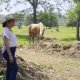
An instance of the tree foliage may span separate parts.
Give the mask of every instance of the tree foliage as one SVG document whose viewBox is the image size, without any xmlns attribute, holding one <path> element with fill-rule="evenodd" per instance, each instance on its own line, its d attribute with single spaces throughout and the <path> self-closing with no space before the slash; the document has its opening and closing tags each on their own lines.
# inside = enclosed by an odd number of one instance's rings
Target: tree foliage
<svg viewBox="0 0 80 80">
<path fill-rule="evenodd" d="M 67 26 L 77 26 L 77 16 L 74 8 L 73 8 L 67 11 L 67 17 L 68 21 L 67 22 Z"/>
<path fill-rule="evenodd" d="M 57 19 L 57 15 L 55 13 L 45 12 L 40 12 L 37 16 L 37 23 L 40 22 L 42 22 L 45 26 L 52 27 L 58 26 Z M 26 19 L 25 23 L 26 21 L 27 23 L 25 24 L 30 25 L 32 23 L 33 19 L 32 14 L 29 15 L 28 15 L 25 17 Z"/>
<path fill-rule="evenodd" d="M 55 13 L 45 12 L 41 12 L 38 16 L 38 22 L 43 22 L 44 24 L 45 25 L 49 27 L 58 26 L 57 19 L 57 15 Z"/>
<path fill-rule="evenodd" d="M 77 26 L 77 21 L 80 21 L 80 0 L 73 0 L 77 5 L 76 4 L 75 8 L 73 8 L 67 11 L 68 22 L 67 25 L 70 26 Z"/>
<path fill-rule="evenodd" d="M 37 14 L 39 11 L 38 10 L 39 6 L 43 8 L 45 12 L 46 10 L 46 13 L 49 9 L 50 7 L 53 11 L 54 9 L 54 4 L 50 3 L 50 1 L 48 0 L 15 0 L 15 4 L 14 2 L 13 5 L 15 7 L 19 5 L 20 4 L 22 4 L 27 5 L 25 4 L 30 3 L 31 7 L 32 8 L 27 9 L 27 8 L 24 10 L 22 10 L 22 13 L 26 13 L 34 11 L 33 12 L 33 22 L 36 23 L 37 21 Z M 5 9 L 8 13 L 13 7 L 11 6 L 10 5 L 10 1 L 12 0 L 0 0 L 0 2 L 1 4 L 6 3 L 5 8 Z M 1 12 L 2 10 L 3 9 L 0 10 Z M 60 8 L 55 8 L 58 9 Z M 59 5 L 59 4 L 58 3 L 58 5 Z"/>
<path fill-rule="evenodd" d="M 75 0 L 73 1 L 77 4 L 75 10 L 77 17 L 77 32 L 76 36 L 77 40 L 80 40 L 79 32 L 80 22 L 80 0 Z"/>
</svg>

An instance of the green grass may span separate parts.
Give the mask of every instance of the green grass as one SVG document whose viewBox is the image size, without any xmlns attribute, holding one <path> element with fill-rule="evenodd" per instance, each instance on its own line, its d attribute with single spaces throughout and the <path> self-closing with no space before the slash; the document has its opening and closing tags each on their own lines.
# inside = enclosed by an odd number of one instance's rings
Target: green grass
<svg viewBox="0 0 80 80">
<path fill-rule="evenodd" d="M 61 41 L 65 43 L 72 43 L 76 42 L 76 28 L 73 28 L 73 29 L 70 27 L 64 27 L 60 26 L 59 28 L 59 32 L 57 32 L 54 28 L 50 29 L 46 29 L 45 32 L 44 36 L 46 37 L 55 38 L 56 38 Z M 13 29 L 13 34 L 14 32 L 17 36 L 19 46 L 20 45 L 28 45 L 29 43 L 28 29 L 27 26 L 22 26 L 22 29 L 18 29 L 18 28 L 16 25 Z M 0 24 L 0 45 L 2 43 L 1 36 L 1 34 L 3 29 Z"/>
<path fill-rule="evenodd" d="M 54 28 L 50 30 L 51 29 L 47 29 L 45 32 L 45 36 L 48 37 L 52 38 L 56 38 L 61 41 L 65 43 L 72 43 L 76 42 L 76 28 L 74 26 L 73 30 L 71 27 L 64 27 L 60 26 L 59 28 L 59 32 L 58 33 L 55 29 L 54 31 Z"/>
<path fill-rule="evenodd" d="M 13 29 L 13 31 L 16 35 L 18 40 L 18 44 L 21 45 L 26 45 L 24 46 L 29 45 L 29 39 L 28 32 L 28 28 L 26 26 L 22 26 L 22 29 L 18 29 L 18 27 L 16 25 Z"/>
<path fill-rule="evenodd" d="M 22 29 L 18 29 L 18 27 L 16 25 L 13 29 L 13 33 L 16 34 L 18 43 L 18 45 L 25 45 L 25 46 L 29 45 L 29 41 L 28 30 L 26 26 L 22 26 L 23 28 Z M 2 43 L 1 36 L 3 29 L 4 28 L 0 27 L 0 45 Z"/>
</svg>

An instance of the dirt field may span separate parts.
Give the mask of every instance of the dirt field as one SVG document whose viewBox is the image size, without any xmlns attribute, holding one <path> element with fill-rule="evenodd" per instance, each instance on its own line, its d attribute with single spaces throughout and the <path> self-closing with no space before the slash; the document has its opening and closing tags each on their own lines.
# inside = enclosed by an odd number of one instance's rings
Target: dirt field
<svg viewBox="0 0 80 80">
<path fill-rule="evenodd" d="M 31 44 L 29 47 L 22 46 L 22 45 L 18 47 L 17 52 L 17 56 L 20 56 L 26 63 L 30 63 L 29 64 L 27 68 L 28 74 L 27 72 L 28 75 L 31 71 L 30 75 L 35 76 L 35 75 L 37 76 L 33 79 L 26 79 L 29 80 L 80 80 L 80 43 L 78 42 L 75 44 L 63 44 L 58 41 L 59 40 L 53 39 L 45 38 L 47 39 L 42 40 L 38 43 Z M 43 75 L 46 77 L 41 76 Z M 31 74 L 32 72 L 33 74 L 33 75 Z M 30 70 L 29 72 L 28 69 Z M 25 78 L 24 80 L 26 80 Z"/>
<path fill-rule="evenodd" d="M 64 44 L 55 39 L 45 38 L 47 39 L 40 40 L 40 42 L 39 43 L 35 42 L 35 43 L 30 45 L 27 47 L 26 47 L 22 45 L 20 45 L 17 49 L 17 60 L 19 67 L 19 71 L 17 76 L 17 80 L 80 80 L 80 42 L 74 43 L 76 44 Z M 6 69 L 4 68 L 6 67 L 4 63 L 1 59 L 0 57 L 0 80 L 2 80 L 3 77 L 4 79 L 4 75 L 3 75 Z"/>
</svg>

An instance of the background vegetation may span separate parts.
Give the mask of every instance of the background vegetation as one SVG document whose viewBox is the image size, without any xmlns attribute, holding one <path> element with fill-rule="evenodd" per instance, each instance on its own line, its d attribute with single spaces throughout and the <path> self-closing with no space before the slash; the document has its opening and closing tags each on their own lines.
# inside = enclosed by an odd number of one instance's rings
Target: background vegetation
<svg viewBox="0 0 80 80">
<path fill-rule="evenodd" d="M 71 27 L 59 26 L 59 32 L 57 32 L 55 28 L 50 29 L 46 29 L 44 35 L 44 37 L 55 38 L 65 43 L 71 43 L 76 42 L 76 37 L 75 39 L 76 33 L 76 28 L 75 27 L 73 28 Z M 18 40 L 18 44 L 21 45 L 28 45 L 29 43 L 28 29 L 28 26 L 22 26 L 22 29 L 18 29 L 18 26 L 16 26 L 13 28 L 13 32 L 17 35 Z M 3 29 L 0 24 L 0 36 L 2 35 L 1 34 Z M 2 42 L 1 37 L 0 38 L 0 44 L 2 44 Z"/>
</svg>

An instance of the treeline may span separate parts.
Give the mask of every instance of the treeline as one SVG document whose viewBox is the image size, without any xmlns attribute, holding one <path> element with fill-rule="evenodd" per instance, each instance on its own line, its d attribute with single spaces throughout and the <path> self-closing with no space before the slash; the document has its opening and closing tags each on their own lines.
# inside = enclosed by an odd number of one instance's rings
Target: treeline
<svg viewBox="0 0 80 80">
<path fill-rule="evenodd" d="M 41 12 L 37 14 L 37 23 L 40 22 L 42 22 L 45 26 L 49 27 L 53 27 L 58 26 L 58 14 L 57 14 L 53 12 L 54 13 L 46 12 Z M 33 14 L 28 14 L 26 15 L 19 13 L 14 14 L 17 16 L 18 20 L 18 22 L 22 22 L 22 24 L 27 25 L 29 25 L 33 23 Z"/>
</svg>

